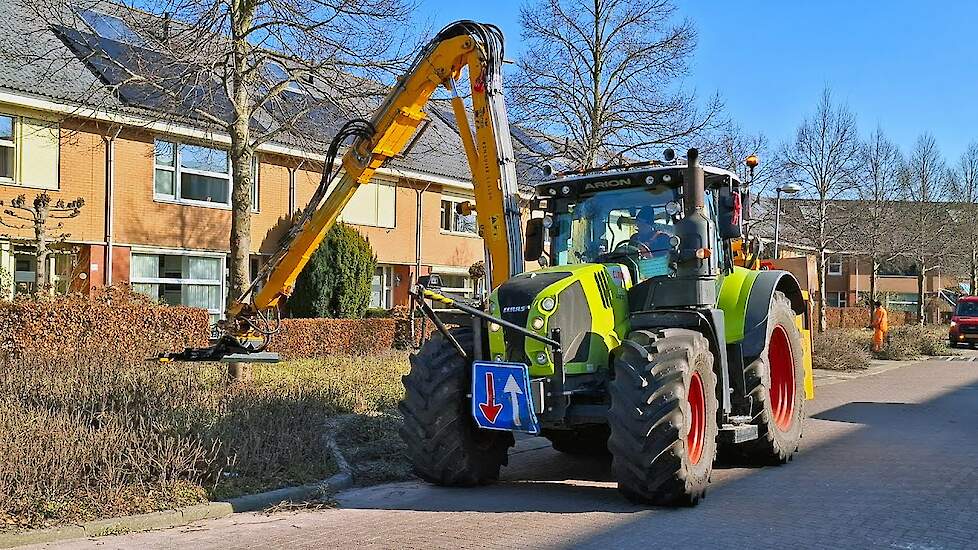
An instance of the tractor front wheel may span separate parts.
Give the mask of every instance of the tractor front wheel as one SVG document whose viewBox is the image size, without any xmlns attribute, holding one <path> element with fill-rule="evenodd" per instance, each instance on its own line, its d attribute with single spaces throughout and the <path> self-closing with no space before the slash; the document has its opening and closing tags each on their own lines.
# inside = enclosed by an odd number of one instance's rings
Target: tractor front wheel
<svg viewBox="0 0 978 550">
<path fill-rule="evenodd" d="M 472 417 L 469 394 L 471 383 L 471 363 L 460 356 L 452 343 L 439 333 L 427 343 L 418 352 L 410 357 L 411 372 L 402 379 L 406 395 L 398 407 L 404 419 L 399 432 L 407 447 L 407 454 L 418 476 L 431 483 L 450 486 L 470 486 L 488 483 L 498 479 L 500 467 L 507 463 L 509 447 L 514 445 L 513 433 L 478 429 Z M 470 355 L 473 348 L 473 335 L 470 327 L 452 329 L 451 334 Z"/>
<path fill-rule="evenodd" d="M 714 358 L 703 334 L 690 330 L 671 328 L 651 331 L 634 331 L 618 349 L 615 360 L 615 377 L 610 386 L 612 405 L 608 416 L 611 433 L 608 445 L 613 457 L 613 469 L 621 492 L 632 501 L 657 505 L 695 505 L 705 495 L 712 471 L 718 433 L 716 379 L 713 369 Z"/>
</svg>

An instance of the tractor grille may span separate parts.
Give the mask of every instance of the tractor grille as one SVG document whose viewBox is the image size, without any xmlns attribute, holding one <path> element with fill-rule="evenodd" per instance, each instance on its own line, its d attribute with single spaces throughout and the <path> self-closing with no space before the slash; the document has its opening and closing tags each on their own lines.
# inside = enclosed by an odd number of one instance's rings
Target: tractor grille
<svg viewBox="0 0 978 550">
<path fill-rule="evenodd" d="M 527 326 L 530 307 L 539 293 L 551 285 L 569 276 L 569 273 L 554 272 L 537 274 L 530 276 L 523 276 L 512 278 L 497 289 L 497 296 L 501 317 L 505 320 L 523 327 Z M 525 354 L 525 337 L 515 331 L 503 328 L 503 333 L 506 345 L 506 359 L 510 361 L 529 363 Z"/>
</svg>

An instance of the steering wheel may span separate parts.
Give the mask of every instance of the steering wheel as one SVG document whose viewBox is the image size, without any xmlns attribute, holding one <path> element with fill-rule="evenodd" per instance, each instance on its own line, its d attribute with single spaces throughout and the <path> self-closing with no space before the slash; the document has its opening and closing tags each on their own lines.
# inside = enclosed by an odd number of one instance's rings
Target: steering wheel
<svg viewBox="0 0 978 550">
<path fill-rule="evenodd" d="M 626 240 L 616 245 L 614 249 L 610 254 L 652 254 L 652 250 L 648 244 L 643 242 L 635 242 L 630 240 Z"/>
</svg>

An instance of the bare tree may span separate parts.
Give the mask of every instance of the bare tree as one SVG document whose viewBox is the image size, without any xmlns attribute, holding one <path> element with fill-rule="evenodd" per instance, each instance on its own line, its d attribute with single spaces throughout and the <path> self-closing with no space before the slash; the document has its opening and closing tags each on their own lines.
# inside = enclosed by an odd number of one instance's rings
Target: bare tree
<svg viewBox="0 0 978 550">
<path fill-rule="evenodd" d="M 715 125 L 721 107 L 718 98 L 712 98 L 701 110 L 694 93 L 681 90 L 677 80 L 687 73 L 687 62 L 695 47 L 697 34 L 689 20 L 674 21 L 677 9 L 670 0 L 539 0 L 521 8 L 522 35 L 527 48 L 517 63 L 517 75 L 510 87 L 515 118 L 521 123 L 546 135 L 557 136 L 554 144 L 562 156 L 580 168 L 589 168 L 637 156 L 656 156 L 654 149 L 665 144 L 676 144 Z"/>
<path fill-rule="evenodd" d="M 907 255 L 914 260 L 917 278 L 917 320 L 922 326 L 925 322 L 926 275 L 930 272 L 941 268 L 947 257 L 953 228 L 948 213 L 948 205 L 945 201 L 951 189 L 953 174 L 947 167 L 931 134 L 923 134 L 918 139 L 909 157 L 901 178 L 903 195 L 907 202 L 906 207 L 907 211 L 901 226 L 903 233 L 902 238 L 907 249 Z"/>
<path fill-rule="evenodd" d="M 828 251 L 842 248 L 850 227 L 847 213 L 838 201 L 852 196 L 858 171 L 860 150 L 855 117 L 846 106 L 833 104 L 830 90 L 825 89 L 814 116 L 806 120 L 798 127 L 794 140 L 782 146 L 780 155 L 785 171 L 786 179 L 799 184 L 807 201 L 795 201 L 800 208 L 800 214 L 786 218 L 786 222 L 793 225 L 799 238 L 814 249 L 816 256 L 819 295 L 816 303 L 818 316 L 818 330 L 823 333 L 827 327 L 825 308 L 827 264 L 826 259 Z"/>
<path fill-rule="evenodd" d="M 971 143 L 961 156 L 958 162 L 956 182 L 954 197 L 957 203 L 954 207 L 954 213 L 957 218 L 956 223 L 958 235 L 965 237 L 968 247 L 965 251 L 964 258 L 969 274 L 970 294 L 978 296 L 978 143 Z"/>
<path fill-rule="evenodd" d="M 877 299 L 879 271 L 881 264 L 893 260 L 904 251 L 901 241 L 894 239 L 893 226 L 896 222 L 894 211 L 894 201 L 900 197 L 900 175 L 903 168 L 902 153 L 885 135 L 878 126 L 861 146 L 859 179 L 856 188 L 856 196 L 859 201 L 853 219 L 854 233 L 850 240 L 854 247 L 867 255 L 870 261 L 869 305 Z"/>
<path fill-rule="evenodd" d="M 66 203 L 62 199 L 52 203 L 52 197 L 46 192 L 40 192 L 30 203 L 22 193 L 7 204 L 0 200 L 0 206 L 6 206 L 0 219 L 0 225 L 22 232 L 30 231 L 33 236 L 31 243 L 35 249 L 35 293 L 44 293 L 49 286 L 47 270 L 48 260 L 52 253 L 52 245 L 64 242 L 71 235 L 63 232 L 56 233 L 65 227 L 62 220 L 77 217 L 86 202 L 81 197 Z M 19 236 L 3 235 L 7 238 L 17 238 Z M 54 226 L 50 225 L 53 220 L 58 220 Z"/>
</svg>

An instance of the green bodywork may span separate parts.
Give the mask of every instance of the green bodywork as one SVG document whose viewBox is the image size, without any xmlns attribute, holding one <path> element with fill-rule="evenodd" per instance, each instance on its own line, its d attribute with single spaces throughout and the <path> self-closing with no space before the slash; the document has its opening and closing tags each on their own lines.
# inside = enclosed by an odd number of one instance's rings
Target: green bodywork
<svg viewBox="0 0 978 550">
<path fill-rule="evenodd" d="M 565 348 L 572 345 L 572 338 L 591 338 L 586 357 L 565 357 L 565 373 L 569 375 L 593 373 L 610 367 L 609 353 L 619 345 L 631 330 L 628 303 L 628 283 L 615 283 L 611 271 L 603 264 L 586 263 L 551 267 L 519 275 L 516 280 L 535 277 L 541 274 L 552 273 L 566 274 L 566 277 L 539 290 L 530 303 L 525 327 L 543 336 L 550 336 L 552 319 L 561 308 L 561 295 L 576 283 L 581 284 L 591 318 L 590 327 L 586 334 L 561 334 Z M 724 312 L 726 343 L 737 343 L 744 338 L 744 324 L 751 287 L 757 276 L 757 271 L 736 267 L 733 272 L 721 277 L 719 283 L 718 308 Z M 524 350 L 531 377 L 540 377 L 554 374 L 554 364 L 549 347 L 533 338 L 525 338 Z M 507 356 L 504 330 L 491 326 L 488 335 L 490 357 L 499 360 L 516 360 Z M 506 287 L 506 282 L 490 295 L 490 313 L 497 318 L 501 316 L 498 293 Z M 555 306 L 551 311 L 546 311 L 540 306 L 547 297 L 554 298 Z M 532 325 L 536 318 L 542 318 L 544 322 L 538 329 Z"/>
</svg>

